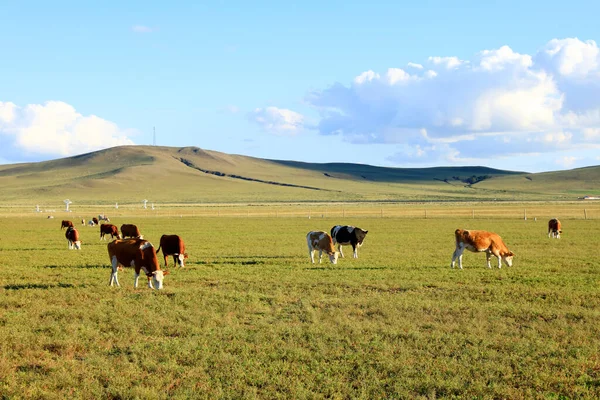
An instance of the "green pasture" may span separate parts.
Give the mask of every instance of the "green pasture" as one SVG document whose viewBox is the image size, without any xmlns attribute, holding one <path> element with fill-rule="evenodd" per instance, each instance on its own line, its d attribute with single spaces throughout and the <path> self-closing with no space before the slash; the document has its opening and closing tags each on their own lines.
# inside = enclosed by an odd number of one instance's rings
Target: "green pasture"
<svg viewBox="0 0 600 400">
<path fill-rule="evenodd" d="M 48 220 L 45 215 L 2 213 L 0 217 L 0 397 L 5 398 L 83 399 L 294 398 L 423 398 L 600 398 L 600 219 L 596 213 L 583 220 L 582 207 L 565 216 L 560 205 L 547 204 L 530 213 L 525 221 L 519 204 L 507 215 L 487 204 L 488 213 L 473 214 L 471 205 L 456 208 L 441 206 L 447 213 L 420 215 L 424 208 L 408 217 L 374 213 L 354 213 L 336 208 L 334 213 L 312 211 L 310 220 L 306 215 L 240 213 L 207 216 L 192 212 L 114 213 L 111 223 L 137 223 L 145 237 L 157 245 L 160 234 L 177 233 L 185 239 L 189 256 L 185 269 L 174 269 L 171 258 L 163 290 L 133 289 L 133 271 L 119 272 L 121 288 L 108 287 L 110 268 L 105 242 L 99 241 L 98 228 L 77 226 L 82 236 L 82 251 L 69 250 L 59 223 L 64 214 Z M 370 231 L 357 259 L 352 259 L 350 246 L 338 264 L 310 264 L 304 235 L 310 230 L 327 230 L 339 223 L 355 225 Z M 450 269 L 456 227 L 497 231 L 516 255 L 513 268 L 486 269 L 484 254 L 464 253 L 464 270 Z M 560 241 L 547 238 L 547 215 L 560 217 L 564 231 Z M 96 208 L 85 212 L 87 220 Z"/>
</svg>

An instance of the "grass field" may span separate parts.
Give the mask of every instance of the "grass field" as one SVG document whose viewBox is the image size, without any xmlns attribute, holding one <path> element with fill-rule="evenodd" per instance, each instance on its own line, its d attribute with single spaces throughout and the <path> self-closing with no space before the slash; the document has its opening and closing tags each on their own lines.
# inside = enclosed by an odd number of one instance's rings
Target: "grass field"
<svg viewBox="0 0 600 400">
<path fill-rule="evenodd" d="M 600 219 L 564 218 L 549 205 L 541 206 L 538 215 L 555 215 L 562 219 L 564 232 L 560 241 L 546 238 L 546 219 L 498 218 L 398 218 L 325 216 L 317 218 L 159 216 L 112 217 L 113 224 L 136 223 L 147 238 L 156 244 L 162 233 L 178 233 L 185 239 L 190 256 L 185 269 L 173 270 L 171 258 L 163 292 L 133 288 L 133 271 L 120 272 L 121 289 L 107 287 L 110 271 L 105 242 L 98 241 L 98 228 L 81 227 L 82 251 L 68 250 L 58 215 L 55 220 L 6 214 L 0 218 L 0 394 L 4 398 L 266 398 L 600 398 L 600 263 L 597 255 L 600 244 Z M 304 237 L 309 230 L 327 230 L 340 223 L 357 225 L 370 231 L 356 261 L 347 257 L 336 264 L 311 265 Z M 487 270 L 483 254 L 465 253 L 463 270 L 449 269 L 455 228 L 489 229 L 499 233 L 516 256 L 512 268 Z"/>
</svg>

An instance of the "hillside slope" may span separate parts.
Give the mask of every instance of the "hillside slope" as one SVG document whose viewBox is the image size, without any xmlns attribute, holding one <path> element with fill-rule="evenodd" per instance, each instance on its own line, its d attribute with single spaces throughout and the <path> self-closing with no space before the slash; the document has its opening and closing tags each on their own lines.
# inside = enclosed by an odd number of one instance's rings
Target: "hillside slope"
<svg viewBox="0 0 600 400">
<path fill-rule="evenodd" d="M 332 163 L 322 164 L 263 159 L 204 150 L 196 147 L 122 146 L 51 161 L 0 166 L 0 203 L 5 204 L 61 201 L 65 198 L 88 204 L 104 204 L 108 202 L 133 203 L 146 199 L 155 202 L 169 203 L 317 201 L 471 200 L 498 199 L 555 199 L 567 196 L 575 198 L 584 191 L 598 186 L 600 179 L 600 167 L 542 174 L 530 174 L 479 167 L 389 168 L 358 164 Z"/>
</svg>

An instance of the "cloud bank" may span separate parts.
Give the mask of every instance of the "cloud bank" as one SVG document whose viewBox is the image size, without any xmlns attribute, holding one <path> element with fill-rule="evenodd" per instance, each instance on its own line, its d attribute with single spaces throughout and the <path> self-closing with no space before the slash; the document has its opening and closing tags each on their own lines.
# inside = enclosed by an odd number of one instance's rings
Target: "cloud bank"
<svg viewBox="0 0 600 400">
<path fill-rule="evenodd" d="M 389 160 L 396 162 L 464 162 L 468 160 L 600 147 L 600 49 L 594 40 L 582 41 L 576 38 L 551 40 L 534 55 L 519 54 L 507 46 L 479 52 L 469 60 L 462 60 L 456 57 L 433 56 L 421 63 L 411 62 L 405 68 L 390 68 L 382 73 L 370 70 L 361 73 L 348 85 L 336 83 L 326 89 L 310 92 L 305 100 L 319 112 L 320 120 L 316 129 L 323 135 L 339 135 L 351 143 L 383 143 L 397 146 L 399 152 Z M 564 166 L 572 163 L 575 159 L 567 157 L 560 161 Z"/>
<path fill-rule="evenodd" d="M 9 161 L 26 161 L 33 158 L 46 157 L 63 157 L 97 150 L 114 146 L 135 144 L 128 136 L 135 132 L 121 129 L 115 124 L 94 115 L 86 116 L 81 115 L 71 105 L 58 101 L 50 101 L 43 104 L 30 104 L 22 107 L 10 102 L 0 102 L 0 158 Z"/>
</svg>

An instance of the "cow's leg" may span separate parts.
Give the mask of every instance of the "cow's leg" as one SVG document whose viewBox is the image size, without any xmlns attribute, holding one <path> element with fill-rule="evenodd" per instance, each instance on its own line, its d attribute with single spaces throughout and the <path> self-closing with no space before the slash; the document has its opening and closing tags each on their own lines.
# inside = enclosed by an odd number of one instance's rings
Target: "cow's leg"
<svg viewBox="0 0 600 400">
<path fill-rule="evenodd" d="M 111 262 L 112 260 L 112 270 L 111 277 L 109 282 L 109 286 L 113 286 L 113 282 L 114 284 L 115 282 L 116 286 L 120 286 L 118 280 L 117 274 L 118 270 L 118 261 L 116 256 L 113 256 Z"/>
<path fill-rule="evenodd" d="M 498 264 L 498 268 L 501 269 L 502 262 L 502 258 L 500 254 L 496 254 L 495 256 L 497 257 Z"/>
<path fill-rule="evenodd" d="M 134 276 L 134 288 L 137 288 L 138 287 L 138 283 L 140 274 L 137 271 Z"/>
<path fill-rule="evenodd" d="M 490 250 L 487 250 L 486 253 L 486 258 L 487 266 L 490 270 L 491 268 L 491 256 L 492 254 Z"/>
<path fill-rule="evenodd" d="M 342 247 L 341 244 L 338 244 L 338 250 L 342 258 L 344 258 L 344 255 L 342 251 Z"/>
<path fill-rule="evenodd" d="M 179 265 L 178 259 L 176 255 L 173 255 L 174 267 L 174 268 L 178 265 Z"/>
<path fill-rule="evenodd" d="M 311 263 L 315 264 L 314 257 L 314 251 L 313 249 L 309 249 L 309 256 L 311 260 Z"/>
<path fill-rule="evenodd" d="M 457 245 L 452 257 L 451 268 L 454 268 L 456 258 L 459 262 L 459 268 L 462 269 L 462 255 L 464 251 L 464 247 Z"/>
<path fill-rule="evenodd" d="M 319 249 L 319 263 L 320 265 L 322 260 L 322 256 L 323 250 L 322 249 Z"/>
<path fill-rule="evenodd" d="M 353 245 L 353 258 L 357 259 L 358 257 L 357 251 L 358 249 L 358 245 L 353 244 L 352 247 Z"/>
<path fill-rule="evenodd" d="M 178 259 L 179 257 L 179 263 L 181 268 L 185 267 L 184 263 L 185 255 L 183 254 L 179 254 Z"/>
</svg>

